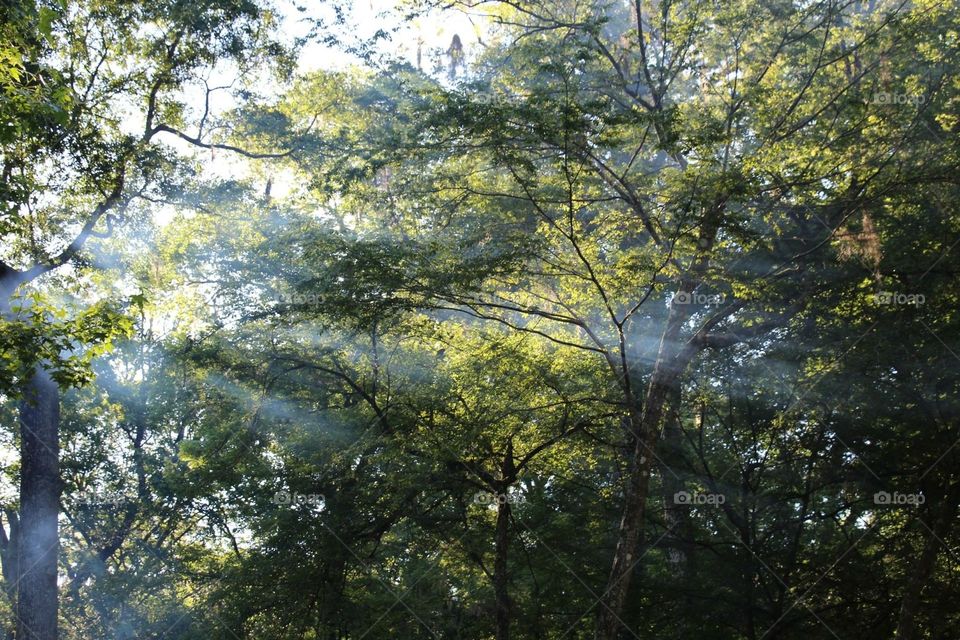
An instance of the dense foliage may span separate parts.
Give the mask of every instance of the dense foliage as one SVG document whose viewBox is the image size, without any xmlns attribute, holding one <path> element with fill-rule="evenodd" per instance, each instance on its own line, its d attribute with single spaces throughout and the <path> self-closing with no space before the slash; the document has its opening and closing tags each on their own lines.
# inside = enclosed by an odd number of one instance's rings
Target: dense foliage
<svg viewBox="0 0 960 640">
<path fill-rule="evenodd" d="M 960 287 L 960 61 L 960 11 L 952 1 L 740 0 L 406 2 L 369 40 L 351 31 L 351 3 L 284 9 L 249 0 L 16 1 L 0 9 L 0 348 L 0 410 L 4 456 L 0 626 L 8 638 L 298 639 L 425 638 L 948 639 L 960 633 Z M 391 48 L 408 24 L 465 13 L 483 29 L 415 60 Z M 26 526 L 59 518 L 59 550 L 47 555 L 57 579 L 35 595 Z M 19 612 L 36 597 L 59 613 L 59 630 L 31 630 Z M 301 40 L 284 32 L 295 17 L 313 25 Z M 303 64 L 320 50 L 352 64 Z"/>
</svg>

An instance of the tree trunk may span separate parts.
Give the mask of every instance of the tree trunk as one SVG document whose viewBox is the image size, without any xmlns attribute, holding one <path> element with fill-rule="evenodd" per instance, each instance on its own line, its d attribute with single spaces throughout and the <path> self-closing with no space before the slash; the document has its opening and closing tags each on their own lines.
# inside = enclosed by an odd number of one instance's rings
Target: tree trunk
<svg viewBox="0 0 960 640">
<path fill-rule="evenodd" d="M 14 509 L 5 509 L 4 514 L 9 525 L 9 533 L 0 525 L 0 565 L 2 565 L 2 574 L 4 581 L 4 595 L 11 611 L 15 611 L 16 601 L 16 586 L 19 575 L 16 562 L 16 542 L 20 539 L 19 528 L 19 517 Z M 9 627 L 3 636 L 5 640 L 14 640 L 14 631 L 16 627 L 16 616 L 11 621 L 13 625 L 3 625 Z"/>
<path fill-rule="evenodd" d="M 640 547 L 648 493 L 650 473 L 654 460 L 654 453 L 669 387 L 665 384 L 657 382 L 651 384 L 642 415 L 630 420 L 635 436 L 635 447 L 626 489 L 624 513 L 618 529 L 618 542 L 611 571 L 599 612 L 596 636 L 598 640 L 617 640 L 624 626 L 621 618 L 634 567 L 638 563 L 637 552 Z"/>
<path fill-rule="evenodd" d="M 960 484 L 955 484 L 950 491 L 944 493 L 939 505 L 932 505 L 929 511 L 934 517 L 924 530 L 924 545 L 920 556 L 914 565 L 907 583 L 902 603 L 895 635 L 896 640 L 915 640 L 918 636 L 916 617 L 920 609 L 922 591 L 932 575 L 943 539 L 948 532 L 957 511 L 957 502 L 960 492 Z"/>
<path fill-rule="evenodd" d="M 677 493 L 684 490 L 685 486 L 680 474 L 685 472 L 683 449 L 683 433 L 679 415 L 681 398 L 678 385 L 673 391 L 668 407 L 673 408 L 673 415 L 668 416 L 664 423 L 662 440 L 660 444 L 661 453 L 658 457 L 658 468 L 661 479 L 661 491 L 666 529 L 664 539 L 667 549 L 667 561 L 673 574 L 680 579 L 687 578 L 689 571 L 689 565 L 692 560 L 692 549 L 691 544 L 693 527 L 690 521 L 690 511 L 687 505 L 679 504 L 676 499 Z"/>
<path fill-rule="evenodd" d="M 38 364 L 33 375 L 26 385 L 20 407 L 21 446 L 20 525 L 16 543 L 18 572 L 16 614 L 18 640 L 57 640 L 58 599 L 57 586 L 58 552 L 58 520 L 61 486 L 59 471 L 59 389 L 49 373 Z"/>
<path fill-rule="evenodd" d="M 598 615 L 596 639 L 601 640 L 616 640 L 624 625 L 621 619 L 633 569 L 638 560 L 637 556 L 644 520 L 650 473 L 654 463 L 655 450 L 664 416 L 667 399 L 674 392 L 679 376 L 697 352 L 697 345 L 685 344 L 680 335 L 683 327 L 691 315 L 693 305 L 681 303 L 680 294 L 688 296 L 696 290 L 709 265 L 710 257 L 722 216 L 725 199 L 720 198 L 706 214 L 700 230 L 697 255 L 688 273 L 681 281 L 676 296 L 672 301 L 641 411 L 639 412 L 629 389 L 625 398 L 630 414 L 631 436 L 635 444 L 625 495 L 624 514 L 618 530 L 618 542 L 611 571 Z M 629 370 L 625 369 L 622 376 L 629 378 Z"/>
<path fill-rule="evenodd" d="M 496 612 L 495 616 L 496 628 L 496 640 L 509 640 L 510 634 L 510 602 L 507 581 L 507 569 L 509 538 L 510 515 L 511 511 L 508 499 L 508 494 L 505 492 L 497 496 L 497 514 L 495 540 L 495 554 L 493 576 Z"/>
</svg>

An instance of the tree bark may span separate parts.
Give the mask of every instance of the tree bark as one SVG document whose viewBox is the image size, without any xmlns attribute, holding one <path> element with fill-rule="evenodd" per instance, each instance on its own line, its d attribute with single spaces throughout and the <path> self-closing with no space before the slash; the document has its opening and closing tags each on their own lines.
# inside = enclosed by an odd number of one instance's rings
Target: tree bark
<svg viewBox="0 0 960 640">
<path fill-rule="evenodd" d="M 56 640 L 58 632 L 58 605 L 57 578 L 59 542 L 58 537 L 58 519 L 61 490 L 59 471 L 59 390 L 56 383 L 42 366 L 36 365 L 32 378 L 26 383 L 20 407 L 21 447 L 20 515 L 19 535 L 16 542 L 18 575 L 16 611 L 18 640 Z"/>
<path fill-rule="evenodd" d="M 625 398 L 630 418 L 631 437 L 635 445 L 625 492 L 624 514 L 618 530 L 618 540 L 611 571 L 598 615 L 596 640 L 616 640 L 624 625 L 621 616 L 630 584 L 630 579 L 640 545 L 649 488 L 649 480 L 668 398 L 673 394 L 680 375 L 701 347 L 680 339 L 683 327 L 691 316 L 693 305 L 681 303 L 681 295 L 688 296 L 697 290 L 708 268 L 716 236 L 722 220 L 725 198 L 720 197 L 706 213 L 700 229 L 697 253 L 671 304 L 642 407 L 637 407 L 632 392 L 628 391 Z M 629 378 L 630 371 L 624 368 L 623 377 Z"/>
<path fill-rule="evenodd" d="M 510 515 L 511 511 L 508 499 L 508 494 L 505 492 L 498 496 L 495 542 L 495 554 L 493 576 L 496 612 L 495 616 L 496 626 L 496 640 L 510 640 L 510 602 L 507 581 L 507 570 L 509 539 Z"/>
<path fill-rule="evenodd" d="M 916 619 L 922 602 L 921 595 L 924 587 L 932 576 L 943 539 L 947 534 L 957 511 L 957 501 L 960 496 L 960 484 L 955 484 L 942 498 L 939 505 L 933 505 L 929 512 L 934 515 L 934 520 L 924 530 L 924 545 L 920 556 L 912 569 L 903 597 L 895 636 L 896 640 L 915 640 L 919 637 Z"/>
<path fill-rule="evenodd" d="M 630 579 L 637 560 L 636 555 L 640 545 L 649 487 L 649 478 L 654 459 L 653 453 L 658 436 L 658 428 L 663 416 L 664 403 L 667 396 L 668 386 L 660 384 L 651 384 L 642 416 L 631 416 L 631 427 L 636 435 L 633 455 L 624 498 L 624 513 L 618 529 L 618 541 L 610 574 L 598 617 L 596 636 L 598 640 L 617 640 L 624 625 L 621 616 L 630 584 Z"/>
<path fill-rule="evenodd" d="M 664 540 L 667 546 L 667 560 L 673 574 L 678 578 L 686 578 L 692 556 L 691 542 L 693 529 L 690 520 L 690 509 L 685 505 L 677 504 L 676 494 L 686 488 L 679 473 L 684 473 L 683 454 L 683 434 L 679 414 L 681 399 L 679 386 L 675 386 L 666 413 L 669 414 L 664 423 L 662 440 L 660 447 L 662 453 L 657 460 L 661 479 L 661 492 L 666 530 Z"/>
</svg>

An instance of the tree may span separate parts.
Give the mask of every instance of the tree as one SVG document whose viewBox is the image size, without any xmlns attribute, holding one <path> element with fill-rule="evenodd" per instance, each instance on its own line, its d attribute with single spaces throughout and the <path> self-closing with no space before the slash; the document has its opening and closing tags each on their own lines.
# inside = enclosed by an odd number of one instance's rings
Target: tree
<svg viewBox="0 0 960 640">
<path fill-rule="evenodd" d="M 506 45 L 492 49 L 463 93 L 424 85 L 398 69 L 389 78 L 387 100 L 405 129 L 393 125 L 384 133 L 401 152 L 378 160 L 391 184 L 367 198 L 390 203 L 393 218 L 406 214 L 420 226 L 411 235 L 400 220 L 378 240 L 387 247 L 403 241 L 415 266 L 405 274 L 374 261 L 369 273 L 389 271 L 392 279 L 380 281 L 401 300 L 462 312 L 579 349 L 607 363 L 610 383 L 620 389 L 628 472 L 611 571 L 598 612 L 598 637 L 609 640 L 623 632 L 622 615 L 640 550 L 650 488 L 669 398 L 681 389 L 688 367 L 708 350 L 775 339 L 814 300 L 851 286 L 855 274 L 842 259 L 847 251 L 871 254 L 873 210 L 906 186 L 937 184 L 954 168 L 944 140 L 933 141 L 942 162 L 918 164 L 914 151 L 932 144 L 926 128 L 950 99 L 943 68 L 935 61 L 913 74 L 918 52 L 904 45 L 947 15 L 933 8 L 825 3 L 811 5 L 736 3 L 717 8 L 681 3 L 586 6 L 573 3 L 492 3 L 485 3 L 504 26 Z M 899 95 L 929 96 L 887 117 L 880 89 Z M 436 105 L 427 117 L 417 120 L 403 103 L 414 105 Z M 471 88 L 501 99 L 471 100 Z M 461 279 L 438 276 L 440 264 Z M 844 238 L 859 232 L 854 250 Z"/>
<path fill-rule="evenodd" d="M 29 476 L 48 483 L 4 504 L 0 557 L 8 594 L 20 585 L 17 546 L 41 496 L 62 514 L 63 637 L 333 639 L 368 637 L 543 638 L 700 637 L 712 639 L 946 637 L 958 623 L 957 557 L 956 296 L 957 177 L 956 8 L 947 4 L 740 2 L 490 2 L 444 4 L 488 25 L 473 34 L 457 26 L 455 64 L 431 70 L 389 55 L 389 36 L 404 32 L 378 21 L 373 40 L 347 47 L 305 6 L 303 14 L 325 46 L 349 51 L 358 67 L 313 71 L 276 86 L 255 68 L 271 60 L 289 71 L 270 11 L 247 4 L 33 6 L 10 10 L 0 74 L 6 159 L 3 261 L 11 278 L 52 263 L 89 228 L 90 232 L 63 262 L 12 291 L 2 328 L 1 419 L 20 419 L 62 450 L 4 469 L 7 483 Z M 206 153 L 232 153 L 230 179 L 207 179 Z M 226 111 L 217 104 L 219 76 L 243 72 Z M 119 183 L 119 199 L 90 221 Z M 47 390 L 27 402 L 28 380 Z M 342 25 L 345 6 L 328 13 Z"/>
<path fill-rule="evenodd" d="M 47 640 L 57 636 L 57 522 L 61 490 L 58 465 L 60 386 L 66 379 L 57 380 L 59 352 L 42 349 L 29 358 L 19 357 L 30 349 L 23 336 L 50 342 L 43 334 L 49 313 L 37 304 L 29 331 L 19 326 L 11 300 L 23 288 L 53 277 L 67 265 L 82 266 L 81 254 L 91 238 L 107 235 L 126 220 L 131 207 L 178 193 L 194 168 L 159 141 L 159 133 L 174 134 L 200 146 L 217 146 L 209 140 L 209 96 L 213 91 L 200 74 L 230 61 L 243 72 L 282 51 L 266 32 L 273 15 L 252 2 L 164 3 L 136 6 L 120 3 L 36 4 L 27 0 L 4 7 L 4 64 L 0 76 L 3 92 L 2 234 L 9 241 L 0 260 L 0 299 L 3 305 L 5 347 L 20 353 L 7 365 L 16 372 L 4 390 L 22 397 L 20 412 L 21 435 L 20 511 L 13 556 L 7 556 L 17 568 L 17 637 Z M 192 115 L 185 110 L 185 89 L 204 81 L 207 104 Z M 180 130 L 192 119 L 200 130 L 195 137 Z"/>
</svg>

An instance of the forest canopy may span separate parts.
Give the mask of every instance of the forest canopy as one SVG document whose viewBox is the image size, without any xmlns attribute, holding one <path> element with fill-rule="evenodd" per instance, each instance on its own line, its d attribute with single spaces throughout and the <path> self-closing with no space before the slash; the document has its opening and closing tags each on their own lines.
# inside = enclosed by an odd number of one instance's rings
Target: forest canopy
<svg viewBox="0 0 960 640">
<path fill-rule="evenodd" d="M 193 0 L 7 0 L 0 9 L 0 630 L 6 640 L 267 640 L 458 639 L 947 640 L 960 636 L 960 7 L 948 0 Z"/>
</svg>

